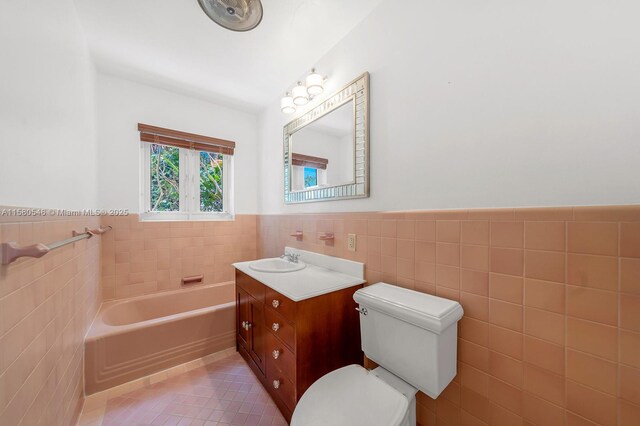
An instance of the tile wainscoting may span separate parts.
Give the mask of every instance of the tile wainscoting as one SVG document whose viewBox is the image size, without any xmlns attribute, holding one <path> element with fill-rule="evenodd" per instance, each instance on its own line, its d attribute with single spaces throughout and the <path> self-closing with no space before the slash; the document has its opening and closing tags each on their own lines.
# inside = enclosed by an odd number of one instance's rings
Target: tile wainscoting
<svg viewBox="0 0 640 426">
<path fill-rule="evenodd" d="M 99 286 L 100 272 L 100 237 L 93 237 L 56 250 L 39 259 L 23 258 L 0 268 L 0 425 L 74 425 L 83 401 L 83 338 L 101 302 Z M 100 222 L 98 217 L 22 217 L 0 216 L 0 242 L 16 241 L 21 244 L 49 243 L 71 237 L 73 229 L 82 233 L 85 227 L 96 228 Z"/>
<path fill-rule="evenodd" d="M 518 425 L 640 425 L 640 206 L 472 210 L 419 212 L 276 215 L 258 216 L 258 257 L 270 257 L 282 254 L 285 245 L 365 262 L 367 279 L 371 283 L 382 281 L 460 301 L 466 313 L 459 326 L 458 375 L 436 401 L 418 394 L 418 419 L 421 425 L 493 424 Z M 357 234 L 357 252 L 346 251 L 346 238 L 349 233 Z M 318 240 L 327 231 L 336 234 L 334 243 Z M 301 241 L 289 235 L 296 231 L 304 231 Z"/>
<path fill-rule="evenodd" d="M 459 374 L 436 401 L 419 394 L 418 417 L 421 424 L 527 424 L 531 425 L 578 424 L 626 425 L 639 424 L 640 412 L 640 207 L 584 207 L 551 209 L 515 209 L 296 215 L 240 215 L 235 222 L 139 222 L 136 214 L 128 217 L 22 219 L 0 218 L 0 240 L 27 244 L 67 238 L 72 230 L 112 224 L 114 231 L 56 251 L 40 259 L 23 259 L 0 269 L 0 416 L 0 424 L 72 424 L 82 401 L 82 340 L 101 300 L 99 277 L 106 300 L 180 288 L 182 276 L 204 273 L 206 283 L 227 281 L 233 278 L 232 262 L 281 255 L 285 245 L 365 262 L 368 282 L 383 281 L 461 301 L 466 313 L 459 327 Z M 351 232 L 358 236 L 356 252 L 346 251 L 346 237 Z M 326 231 L 336 234 L 334 243 L 318 240 Z M 304 231 L 301 242 L 289 235 L 296 231 Z"/>
<path fill-rule="evenodd" d="M 181 281 L 184 276 L 204 275 L 204 283 L 209 284 L 234 280 L 234 271 L 231 263 L 256 259 L 256 215 L 237 215 L 234 221 L 146 221 L 140 222 L 137 213 L 127 216 L 110 216 L 102 218 L 102 226 L 112 225 L 114 231 L 104 234 L 102 248 L 102 287 L 104 300 L 117 299 L 177 289 L 181 288 Z"/>
</svg>

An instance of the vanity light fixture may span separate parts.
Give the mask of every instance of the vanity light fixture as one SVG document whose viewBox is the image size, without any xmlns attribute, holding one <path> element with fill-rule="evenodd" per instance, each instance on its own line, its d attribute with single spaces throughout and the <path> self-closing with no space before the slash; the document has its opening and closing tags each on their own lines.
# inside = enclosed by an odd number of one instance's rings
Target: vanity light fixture
<svg viewBox="0 0 640 426">
<path fill-rule="evenodd" d="M 293 103 L 298 106 L 306 105 L 309 101 L 309 95 L 305 86 L 299 81 L 292 91 L 293 99 Z"/>
<path fill-rule="evenodd" d="M 293 98 L 289 92 L 287 92 L 285 96 L 281 100 L 281 109 L 283 113 L 287 114 L 291 114 L 295 112 L 296 110 Z"/>
<path fill-rule="evenodd" d="M 306 84 L 307 92 L 312 96 L 320 95 L 323 91 L 324 77 L 321 75 L 315 72 L 315 69 L 312 69 L 310 74 L 306 78 Z"/>
<path fill-rule="evenodd" d="M 296 112 L 297 107 L 303 106 L 309 103 L 314 97 L 324 92 L 324 83 L 326 78 L 320 74 L 313 68 L 310 73 L 305 79 L 304 82 L 298 81 L 296 86 L 281 99 L 281 111 L 286 114 L 291 114 Z"/>
</svg>

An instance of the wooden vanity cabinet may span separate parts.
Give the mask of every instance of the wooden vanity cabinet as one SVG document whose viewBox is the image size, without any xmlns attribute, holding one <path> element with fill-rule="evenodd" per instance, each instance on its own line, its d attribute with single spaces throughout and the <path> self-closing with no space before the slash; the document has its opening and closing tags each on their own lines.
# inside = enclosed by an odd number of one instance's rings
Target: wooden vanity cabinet
<svg viewBox="0 0 640 426">
<path fill-rule="evenodd" d="M 242 346 L 252 359 L 261 372 L 265 373 L 265 336 L 263 314 L 264 308 L 263 303 L 254 299 L 246 292 L 238 288 L 237 293 L 238 331 L 237 344 Z"/>
<path fill-rule="evenodd" d="M 265 387 L 284 416 L 289 422 L 296 404 L 310 385 L 325 374 L 347 365 L 364 363 L 361 348 L 359 318 L 353 293 L 363 285 L 355 286 L 295 302 L 240 271 L 236 269 L 237 339 L 237 349 Z"/>
</svg>

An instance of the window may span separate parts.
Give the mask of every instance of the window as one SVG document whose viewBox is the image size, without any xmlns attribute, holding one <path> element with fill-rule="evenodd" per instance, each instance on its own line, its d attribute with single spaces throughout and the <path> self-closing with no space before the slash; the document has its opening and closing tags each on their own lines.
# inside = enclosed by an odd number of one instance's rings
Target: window
<svg viewBox="0 0 640 426">
<path fill-rule="evenodd" d="M 150 206 L 149 211 L 161 211 L 165 212 L 180 211 L 180 153 L 178 148 L 152 144 L 150 147 L 150 168 L 149 172 L 150 176 Z"/>
<path fill-rule="evenodd" d="M 232 180 L 233 156 L 224 153 L 223 149 L 218 150 L 199 144 L 189 143 L 188 148 L 165 138 L 160 138 L 155 135 L 150 136 L 141 132 L 141 140 L 146 143 L 141 144 L 142 155 L 141 176 L 142 188 L 141 192 L 142 220 L 189 220 L 232 219 Z M 157 141 L 170 143 L 153 143 Z"/>
<path fill-rule="evenodd" d="M 315 168 L 305 167 L 304 170 L 304 189 L 317 186 L 318 170 Z"/>
<path fill-rule="evenodd" d="M 224 164 L 224 156 L 217 153 L 199 152 L 199 196 L 200 212 L 224 212 L 224 176 L 223 172 Z"/>
</svg>

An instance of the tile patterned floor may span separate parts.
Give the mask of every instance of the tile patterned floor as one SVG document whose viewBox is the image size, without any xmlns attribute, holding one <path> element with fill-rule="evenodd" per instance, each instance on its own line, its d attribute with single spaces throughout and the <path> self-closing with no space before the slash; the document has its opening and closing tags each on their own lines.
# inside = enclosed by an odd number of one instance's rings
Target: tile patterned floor
<svg viewBox="0 0 640 426">
<path fill-rule="evenodd" d="M 236 353 L 228 357 L 168 379 L 110 399 L 106 403 L 101 417 L 83 415 L 80 419 L 79 425 L 101 425 L 105 426 L 134 425 L 260 425 L 282 426 L 288 425 L 266 391 L 239 354 Z"/>
</svg>

